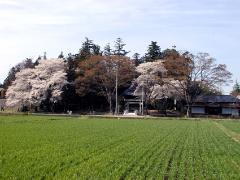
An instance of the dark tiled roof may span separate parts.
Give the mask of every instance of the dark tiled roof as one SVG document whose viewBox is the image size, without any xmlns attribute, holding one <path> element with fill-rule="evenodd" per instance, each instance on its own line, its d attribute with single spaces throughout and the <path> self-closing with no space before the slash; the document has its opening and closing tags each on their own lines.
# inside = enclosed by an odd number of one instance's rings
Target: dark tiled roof
<svg viewBox="0 0 240 180">
<path fill-rule="evenodd" d="M 227 95 L 217 95 L 215 96 L 198 96 L 194 102 L 210 103 L 236 103 L 236 102 L 240 103 L 240 100 L 234 97 L 235 96 Z"/>
<path fill-rule="evenodd" d="M 137 85 L 138 84 L 134 81 L 129 88 L 124 91 L 122 95 L 125 96 L 134 96 L 134 92 L 136 89 Z"/>
</svg>

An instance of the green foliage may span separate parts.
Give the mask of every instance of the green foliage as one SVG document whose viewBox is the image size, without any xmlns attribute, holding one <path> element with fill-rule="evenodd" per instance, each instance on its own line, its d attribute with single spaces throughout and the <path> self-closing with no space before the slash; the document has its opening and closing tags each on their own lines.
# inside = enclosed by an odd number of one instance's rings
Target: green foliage
<svg viewBox="0 0 240 180">
<path fill-rule="evenodd" d="M 90 57 L 96 55 L 101 55 L 102 53 L 100 49 L 100 46 L 93 43 L 93 40 L 91 40 L 86 37 L 84 42 L 82 43 L 82 47 L 80 48 L 79 53 L 77 56 L 77 60 L 85 60 Z"/>
<path fill-rule="evenodd" d="M 160 46 L 158 46 L 157 42 L 153 41 L 151 41 L 151 43 L 148 47 L 147 53 L 145 55 L 145 61 L 147 62 L 151 62 L 156 60 L 161 59 L 161 55 L 162 55 L 161 51 Z"/>
<path fill-rule="evenodd" d="M 59 59 L 64 58 L 63 52 L 61 51 L 60 55 L 58 57 Z"/>
<path fill-rule="evenodd" d="M 132 120 L 100 119 L 74 118 L 47 116 L 43 117 L 39 116 L 0 116 L 0 130 L 1 134 L 0 139 L 1 154 L 0 159 L 0 179 L 240 179 L 239 171 L 240 159 L 239 153 L 240 149 L 239 144 L 224 134 L 224 132 L 216 126 L 215 122 L 206 120 L 202 121 L 196 120 L 147 120 Z M 234 126 L 240 130 L 240 122 L 234 122 Z M 224 124 L 231 124 L 232 122 L 224 121 Z"/>
<path fill-rule="evenodd" d="M 237 80 L 233 87 L 233 89 L 231 93 L 231 95 L 235 96 L 239 96 L 240 94 L 240 85 Z"/>
<path fill-rule="evenodd" d="M 226 127 L 228 129 L 239 134 L 240 134 L 240 129 L 239 122 L 237 121 L 221 121 L 220 123 Z M 240 139 L 240 136 L 239 137 Z"/>
<path fill-rule="evenodd" d="M 236 82 L 233 89 L 237 92 L 240 93 L 240 84 L 237 82 Z"/>
<path fill-rule="evenodd" d="M 102 53 L 106 56 L 108 56 L 112 55 L 112 50 L 109 43 L 104 47 L 104 52 Z"/>
<path fill-rule="evenodd" d="M 10 69 L 10 70 L 6 79 L 4 80 L 3 85 L 4 89 L 7 89 L 16 78 L 15 76 L 17 72 L 18 72 L 23 69 L 28 68 L 34 68 L 35 64 L 36 63 L 33 63 L 32 59 L 26 58 L 26 59 L 16 65 Z"/>
<path fill-rule="evenodd" d="M 113 51 L 113 55 L 124 56 L 125 56 L 131 51 L 126 51 L 124 48 L 126 44 L 123 42 L 121 38 L 117 38 L 115 42 L 115 46 L 114 44 L 115 49 Z"/>
<path fill-rule="evenodd" d="M 143 58 L 141 58 L 139 53 L 134 53 L 132 57 L 133 62 L 134 60 L 135 66 L 137 66 L 142 63 L 143 63 L 144 59 L 143 61 Z"/>
</svg>

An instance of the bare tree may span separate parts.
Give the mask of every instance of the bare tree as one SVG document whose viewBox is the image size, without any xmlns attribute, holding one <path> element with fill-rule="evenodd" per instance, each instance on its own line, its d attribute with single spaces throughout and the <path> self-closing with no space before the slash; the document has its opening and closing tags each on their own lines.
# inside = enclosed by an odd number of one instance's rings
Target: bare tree
<svg viewBox="0 0 240 180">
<path fill-rule="evenodd" d="M 184 98 L 187 104 L 187 116 L 189 116 L 190 105 L 191 105 L 193 100 L 205 90 L 213 93 L 218 91 L 219 87 L 223 85 L 227 85 L 231 80 L 232 74 L 227 69 L 226 64 L 217 64 L 215 59 L 211 57 L 208 53 L 199 53 L 195 55 L 190 54 L 187 52 L 180 54 L 180 52 L 177 56 L 171 57 L 173 56 L 168 56 L 165 60 L 165 66 L 168 71 L 168 76 L 174 79 L 179 81 L 176 88 L 176 84 L 172 84 L 171 82 L 167 82 L 177 90 L 183 92 Z"/>
</svg>

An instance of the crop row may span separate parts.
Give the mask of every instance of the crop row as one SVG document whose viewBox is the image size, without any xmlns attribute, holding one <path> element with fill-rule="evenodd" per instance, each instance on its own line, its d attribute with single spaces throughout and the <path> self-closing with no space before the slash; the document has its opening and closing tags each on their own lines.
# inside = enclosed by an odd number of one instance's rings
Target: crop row
<svg viewBox="0 0 240 180">
<path fill-rule="evenodd" d="M 0 139 L 1 151 L 0 162 L 1 164 L 0 179 L 38 179 L 42 178 L 67 179 L 148 179 L 240 179 L 240 145 L 229 137 L 211 121 L 162 120 L 158 121 L 152 120 L 121 120 L 77 119 L 45 119 L 41 117 L 41 121 L 37 119 L 24 117 L 18 121 L 8 117 L 8 121 L 2 121 L 0 116 L 1 125 L 0 130 L 1 134 Z"/>
</svg>

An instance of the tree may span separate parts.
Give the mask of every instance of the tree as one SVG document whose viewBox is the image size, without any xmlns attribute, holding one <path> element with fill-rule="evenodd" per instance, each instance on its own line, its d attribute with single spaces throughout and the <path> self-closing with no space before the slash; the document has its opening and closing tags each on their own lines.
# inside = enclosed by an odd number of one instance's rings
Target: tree
<svg viewBox="0 0 240 180">
<path fill-rule="evenodd" d="M 115 42 L 115 46 L 114 44 L 115 49 L 113 51 L 113 55 L 120 56 L 125 56 L 131 51 L 126 51 L 124 48 L 125 44 L 126 45 L 122 40 L 121 38 L 117 38 Z"/>
<path fill-rule="evenodd" d="M 63 59 L 64 57 L 62 50 L 58 57 L 59 59 Z"/>
<path fill-rule="evenodd" d="M 16 73 L 21 71 L 22 69 L 29 68 L 34 68 L 35 64 L 32 61 L 32 59 L 26 58 L 26 59 L 16 65 L 10 69 L 10 70 L 6 79 L 4 80 L 3 85 L 4 89 L 8 89 L 8 88 L 11 84 L 16 78 Z"/>
<path fill-rule="evenodd" d="M 107 46 L 104 47 L 103 55 L 108 56 L 112 55 L 112 50 L 109 43 L 105 45 Z"/>
<path fill-rule="evenodd" d="M 89 58 L 90 56 L 101 55 L 102 53 L 100 49 L 100 46 L 93 43 L 93 40 L 91 40 L 86 37 L 84 42 L 82 43 L 82 47 L 81 47 L 78 55 L 77 60 L 85 60 Z"/>
<path fill-rule="evenodd" d="M 163 61 L 159 60 L 154 62 L 149 62 L 143 63 L 138 66 L 137 65 L 136 71 L 140 74 L 136 80 L 137 86 L 135 91 L 134 94 L 139 97 L 144 96 L 145 101 L 145 105 L 152 104 L 158 99 L 160 99 L 169 98 L 177 95 L 177 91 L 169 85 L 166 81 L 170 81 L 174 84 L 176 85 L 179 81 L 167 78 L 167 71 L 165 67 L 164 66 Z"/>
<path fill-rule="evenodd" d="M 231 95 L 236 97 L 240 96 L 240 83 L 239 85 L 238 81 L 236 81 L 233 87 L 233 89 L 231 93 Z"/>
<path fill-rule="evenodd" d="M 141 58 L 139 53 L 134 53 L 132 59 L 133 57 L 132 61 L 133 60 L 136 66 L 137 66 L 142 63 L 143 63 L 143 59 Z"/>
<path fill-rule="evenodd" d="M 153 41 L 151 41 L 151 43 L 148 47 L 147 53 L 145 55 L 145 62 L 152 62 L 156 60 L 161 59 L 161 51 L 160 46 L 157 45 L 157 42 Z"/>
<path fill-rule="evenodd" d="M 53 59 L 49 60 L 40 60 L 39 65 L 34 68 L 30 69 L 31 68 L 22 69 L 20 72 L 16 73 L 16 78 L 8 89 L 6 95 L 6 105 L 10 107 L 20 107 L 27 106 L 31 109 L 32 106 L 39 107 L 43 101 L 47 100 L 48 98 L 52 105 L 61 100 L 61 96 L 63 87 L 67 84 L 65 69 L 65 64 L 63 59 Z"/>
<path fill-rule="evenodd" d="M 109 111 L 112 112 L 112 104 L 114 97 L 116 89 L 115 83 L 117 74 L 118 78 L 118 85 L 121 89 L 121 87 L 127 87 L 133 78 L 134 76 L 134 65 L 129 58 L 120 56 L 93 56 L 85 61 L 79 63 L 77 71 L 77 77 L 75 82 L 76 86 L 76 91 L 81 97 L 89 93 L 96 93 L 99 95 L 103 95 L 106 99 L 109 105 Z"/>
<path fill-rule="evenodd" d="M 182 91 L 184 95 L 184 99 L 187 105 L 187 117 L 189 114 L 190 107 L 192 102 L 196 97 L 204 92 L 211 92 L 213 93 L 218 92 L 219 86 L 223 85 L 227 85 L 231 80 L 232 75 L 227 69 L 226 65 L 222 64 L 216 64 L 215 62 L 216 60 L 206 53 L 200 53 L 196 55 L 188 54 L 190 53 L 186 52 L 181 54 L 179 52 L 177 56 L 168 56 L 164 59 L 165 61 L 164 65 L 168 71 L 168 77 L 172 78 L 179 81 L 179 84 L 176 86 L 170 82 L 167 82 L 177 90 Z"/>
<path fill-rule="evenodd" d="M 99 45 L 93 44 L 92 49 L 92 53 L 93 57 L 95 55 L 102 55 L 101 49 Z"/>
</svg>

